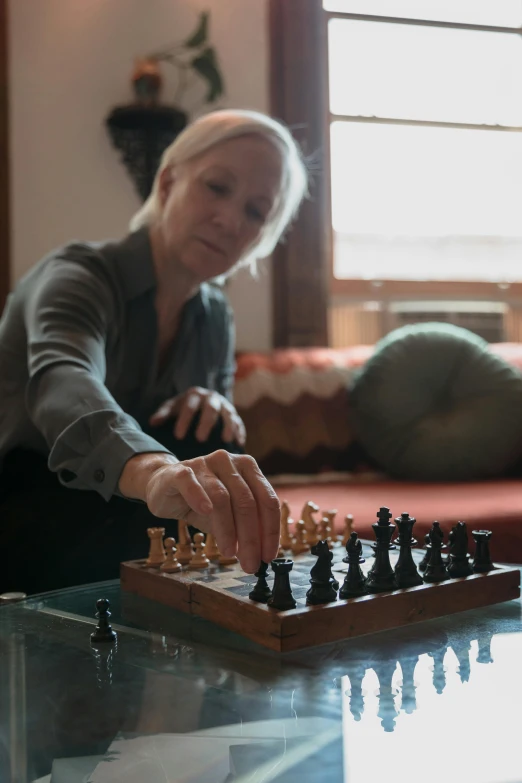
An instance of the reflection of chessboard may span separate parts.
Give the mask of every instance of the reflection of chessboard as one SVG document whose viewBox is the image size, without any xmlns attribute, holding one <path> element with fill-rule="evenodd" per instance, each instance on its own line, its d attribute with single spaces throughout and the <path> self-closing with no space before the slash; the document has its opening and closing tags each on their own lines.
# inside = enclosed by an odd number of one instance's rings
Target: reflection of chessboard
<svg viewBox="0 0 522 783">
<path fill-rule="evenodd" d="M 121 563 L 121 584 L 124 589 L 214 622 L 272 649 L 283 652 L 345 639 L 513 599 L 520 596 L 520 571 L 515 568 L 498 568 L 486 574 L 476 574 L 463 579 L 453 579 L 437 584 L 426 584 L 404 590 L 378 594 L 312 607 L 306 605 L 306 592 L 310 586 L 310 570 L 316 561 L 316 556 L 306 553 L 295 557 L 290 579 L 293 595 L 297 602 L 296 609 L 281 612 L 250 600 L 248 595 L 256 581 L 255 576 L 244 574 L 239 565 L 225 566 L 213 565 L 202 571 L 186 570 L 173 574 L 161 573 L 158 569 L 146 567 L 144 560 Z M 342 560 L 346 550 L 339 545 L 334 547 L 333 572 L 341 585 L 348 567 Z M 373 563 L 371 548 L 365 544 L 363 551 L 366 561 L 362 568 L 367 572 Z M 395 551 L 389 554 L 393 566 L 399 554 Z M 272 588 L 274 574 L 270 573 L 268 581 Z"/>
</svg>

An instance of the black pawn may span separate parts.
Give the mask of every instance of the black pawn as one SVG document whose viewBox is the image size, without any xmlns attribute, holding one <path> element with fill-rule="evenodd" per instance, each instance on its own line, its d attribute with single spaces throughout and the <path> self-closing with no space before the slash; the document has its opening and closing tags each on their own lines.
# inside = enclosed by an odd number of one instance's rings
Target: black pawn
<svg viewBox="0 0 522 783">
<path fill-rule="evenodd" d="M 249 594 L 249 598 L 254 601 L 266 604 L 273 594 L 267 583 L 267 578 L 268 564 L 262 561 L 261 562 L 260 567 L 255 574 L 257 581 L 253 589 Z"/>
<path fill-rule="evenodd" d="M 271 598 L 267 600 L 267 605 L 272 608 L 283 611 L 295 608 L 297 604 L 292 594 L 290 583 L 289 574 L 293 567 L 293 560 L 285 558 L 277 558 L 271 561 L 271 567 L 275 574 L 273 590 Z"/>
<path fill-rule="evenodd" d="M 106 642 L 113 642 L 117 639 L 117 634 L 112 628 L 109 622 L 111 614 L 109 610 L 110 603 L 108 599 L 102 598 L 97 600 L 96 605 L 97 610 L 96 615 L 98 622 L 94 632 L 91 635 L 91 641 L 95 643 Z"/>
<path fill-rule="evenodd" d="M 338 582 L 333 577 L 331 564 L 333 556 L 329 549 L 327 541 L 320 541 L 312 547 L 311 552 L 318 558 L 310 572 L 311 577 L 310 582 L 311 586 L 306 594 L 307 604 L 318 605 L 332 602 L 337 599 Z"/>
<path fill-rule="evenodd" d="M 431 547 L 431 554 L 429 562 L 424 573 L 423 581 L 432 583 L 444 581 L 448 579 L 448 573 L 444 562 L 443 562 L 441 553 L 443 542 L 443 533 L 438 522 L 434 522 L 429 534 Z"/>
<path fill-rule="evenodd" d="M 419 571 L 424 572 L 426 569 L 430 559 L 431 555 L 431 546 L 429 532 L 425 536 L 425 554 L 422 559 L 419 563 L 418 568 Z"/>
<path fill-rule="evenodd" d="M 367 587 L 369 592 L 380 592 L 393 591 L 396 587 L 395 575 L 390 562 L 389 555 L 390 544 L 391 538 L 395 529 L 395 525 L 389 522 L 392 515 L 387 507 L 381 507 L 377 515 L 378 521 L 372 525 L 376 537 L 375 552 L 375 560 L 367 576 Z"/>
<path fill-rule="evenodd" d="M 362 543 L 358 538 L 357 534 L 354 530 L 351 534 L 346 546 L 348 561 L 348 571 L 342 586 L 339 592 L 339 596 L 342 600 L 367 594 L 366 579 L 360 567 L 362 552 Z"/>
<path fill-rule="evenodd" d="M 482 530 L 473 530 L 472 535 L 476 545 L 473 563 L 473 573 L 484 573 L 493 570 L 494 566 L 491 560 L 489 549 L 489 540 L 492 535 L 492 531 Z"/>
<path fill-rule="evenodd" d="M 395 567 L 395 577 L 398 588 L 407 588 L 423 584 L 423 580 L 414 562 L 411 550 L 411 541 L 414 540 L 412 536 L 412 530 L 416 520 L 407 513 L 402 513 L 395 521 L 399 530 L 400 548 L 399 557 Z"/>
<path fill-rule="evenodd" d="M 466 577 L 472 574 L 473 570 L 469 562 L 468 555 L 468 538 L 466 526 L 465 522 L 459 522 L 451 530 L 448 537 L 449 551 L 447 568 L 450 578 L 459 578 Z"/>
</svg>

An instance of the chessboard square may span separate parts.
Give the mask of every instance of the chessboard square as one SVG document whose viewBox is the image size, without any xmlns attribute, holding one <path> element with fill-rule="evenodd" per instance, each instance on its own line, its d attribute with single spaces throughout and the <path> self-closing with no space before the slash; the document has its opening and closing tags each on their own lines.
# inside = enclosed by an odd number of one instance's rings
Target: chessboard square
<svg viewBox="0 0 522 783">
<path fill-rule="evenodd" d="M 232 587 L 227 588 L 227 593 L 230 593 L 236 596 L 243 597 L 247 598 L 249 594 L 253 589 L 253 585 L 241 584 L 243 585 Z"/>
<path fill-rule="evenodd" d="M 197 582 L 201 582 L 208 583 L 221 581 L 219 576 L 215 576 L 210 573 L 200 573 L 198 574 L 194 574 L 193 581 Z"/>
</svg>

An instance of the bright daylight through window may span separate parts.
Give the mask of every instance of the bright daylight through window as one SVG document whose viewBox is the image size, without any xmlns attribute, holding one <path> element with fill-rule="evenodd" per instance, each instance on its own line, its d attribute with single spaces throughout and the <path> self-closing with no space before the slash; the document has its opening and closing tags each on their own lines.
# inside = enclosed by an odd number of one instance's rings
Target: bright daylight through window
<svg viewBox="0 0 522 783">
<path fill-rule="evenodd" d="M 436 280 L 522 281 L 522 4 L 522 0 L 337 0 L 324 0 L 324 8 L 330 15 L 328 29 L 332 203 L 334 238 L 334 273 L 337 278 Z M 349 14 L 381 16 L 378 20 L 354 18 Z"/>
</svg>

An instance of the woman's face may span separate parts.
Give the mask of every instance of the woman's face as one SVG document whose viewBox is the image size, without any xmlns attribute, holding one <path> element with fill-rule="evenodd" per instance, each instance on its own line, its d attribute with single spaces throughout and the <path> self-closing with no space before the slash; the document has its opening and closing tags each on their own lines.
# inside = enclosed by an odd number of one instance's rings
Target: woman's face
<svg viewBox="0 0 522 783">
<path fill-rule="evenodd" d="M 160 202 L 161 212 L 159 222 L 163 247 L 168 257 L 174 258 L 185 267 L 199 283 L 225 273 L 232 268 L 259 237 L 279 192 L 282 173 L 281 157 L 277 149 L 261 136 L 249 135 L 221 142 L 188 162 L 164 170 L 160 180 Z"/>
</svg>

